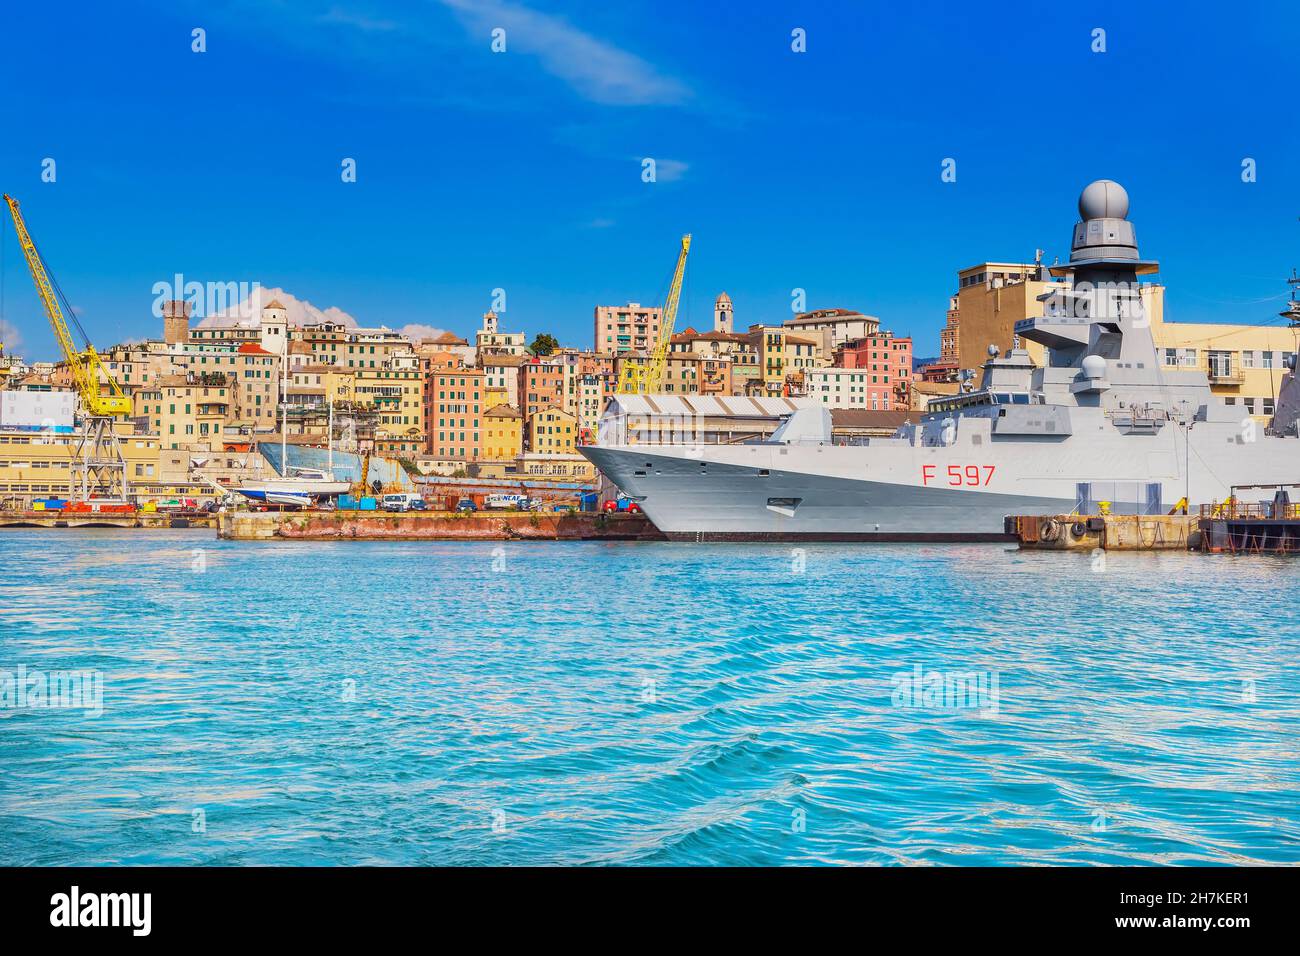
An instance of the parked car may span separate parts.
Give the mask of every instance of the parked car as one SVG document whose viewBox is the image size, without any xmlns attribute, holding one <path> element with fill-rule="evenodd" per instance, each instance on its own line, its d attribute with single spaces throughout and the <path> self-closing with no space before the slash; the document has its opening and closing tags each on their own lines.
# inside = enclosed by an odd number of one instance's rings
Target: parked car
<svg viewBox="0 0 1300 956">
<path fill-rule="evenodd" d="M 421 511 L 428 510 L 428 503 L 422 498 L 417 496 L 410 501 L 408 505 L 409 510 L 416 511 Z"/>
<path fill-rule="evenodd" d="M 458 512 L 476 512 L 478 509 L 472 499 L 460 499 L 457 503 L 455 509 Z"/>
<path fill-rule="evenodd" d="M 603 505 L 604 512 L 620 512 L 632 514 L 641 513 L 642 510 L 637 502 L 631 500 L 625 497 L 620 497 L 616 499 L 607 500 Z"/>
</svg>

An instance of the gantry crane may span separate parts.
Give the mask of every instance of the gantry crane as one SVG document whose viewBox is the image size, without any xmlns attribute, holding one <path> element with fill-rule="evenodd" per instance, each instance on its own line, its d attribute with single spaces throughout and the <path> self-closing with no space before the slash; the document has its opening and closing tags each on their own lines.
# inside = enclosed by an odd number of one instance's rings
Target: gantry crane
<svg viewBox="0 0 1300 956">
<path fill-rule="evenodd" d="M 651 353 L 645 361 L 638 361 L 626 355 L 616 391 L 619 394 L 652 394 L 660 392 L 665 375 L 670 345 L 683 282 L 685 266 L 691 242 L 691 234 L 682 236 L 680 251 L 666 301 L 662 312 L 658 337 Z"/>
<path fill-rule="evenodd" d="M 133 411 L 133 402 L 107 371 L 28 231 L 17 200 L 5 193 L 3 197 L 8 205 L 22 250 L 49 321 L 58 340 L 81 401 L 84 413 L 81 431 L 73 448 L 70 496 L 75 501 L 127 502 L 126 468 L 120 442 L 114 430 L 114 423 L 118 416 L 129 416 Z M 85 343 L 78 351 L 66 319 L 70 317 Z M 108 394 L 101 394 L 101 386 L 106 386 Z"/>
</svg>

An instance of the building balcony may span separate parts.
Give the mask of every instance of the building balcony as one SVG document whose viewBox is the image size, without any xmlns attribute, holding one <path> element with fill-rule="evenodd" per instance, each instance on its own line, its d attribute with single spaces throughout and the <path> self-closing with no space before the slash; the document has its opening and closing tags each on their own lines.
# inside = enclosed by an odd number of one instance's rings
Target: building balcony
<svg viewBox="0 0 1300 956">
<path fill-rule="evenodd" d="M 1239 369 L 1211 368 L 1206 370 L 1209 384 L 1224 385 L 1240 385 L 1244 383 L 1244 373 Z"/>
</svg>

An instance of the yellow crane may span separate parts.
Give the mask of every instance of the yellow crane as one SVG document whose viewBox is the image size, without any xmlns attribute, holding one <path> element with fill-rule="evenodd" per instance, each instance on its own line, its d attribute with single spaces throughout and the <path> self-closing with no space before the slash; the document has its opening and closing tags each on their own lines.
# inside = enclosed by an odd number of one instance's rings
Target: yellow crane
<svg viewBox="0 0 1300 956">
<path fill-rule="evenodd" d="M 113 428 L 116 417 L 133 414 L 133 402 L 106 369 L 45 262 L 27 228 L 16 199 L 4 193 L 22 250 L 48 319 L 57 338 L 80 398 L 84 412 L 83 426 L 72 454 L 71 497 L 75 500 L 126 501 L 126 470 L 120 443 Z M 81 349 L 76 348 L 67 320 L 70 316 L 85 344 Z M 108 394 L 101 394 L 101 386 L 106 386 Z"/>
<path fill-rule="evenodd" d="M 658 338 L 649 356 L 643 361 L 638 361 L 626 355 L 616 391 L 619 394 L 653 394 L 661 391 L 667 365 L 668 355 L 681 293 L 686 262 L 691 242 L 691 235 L 686 234 L 682 236 L 679 254 L 666 301 L 662 313 Z"/>
</svg>

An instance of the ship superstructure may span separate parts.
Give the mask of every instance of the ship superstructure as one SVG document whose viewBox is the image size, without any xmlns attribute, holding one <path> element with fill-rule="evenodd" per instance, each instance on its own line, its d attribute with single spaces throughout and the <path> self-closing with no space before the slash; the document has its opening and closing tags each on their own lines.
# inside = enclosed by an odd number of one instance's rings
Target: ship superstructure
<svg viewBox="0 0 1300 956">
<path fill-rule="evenodd" d="M 1284 429 L 1264 429 L 1212 394 L 1204 370 L 1161 367 L 1143 304 L 1141 278 L 1158 272 L 1158 264 L 1140 256 L 1126 192 L 1116 183 L 1101 179 L 1082 191 L 1069 264 L 1053 268 L 1071 281 L 1041 296 L 1041 316 L 1016 323 L 1016 336 L 1046 346 L 1046 363 L 1039 367 L 1022 348 L 990 353 L 979 389 L 932 402 L 919 422 L 903 426 L 893 437 L 839 444 L 824 408 L 799 408 L 766 440 L 733 445 L 680 442 L 586 445 L 581 451 L 670 537 L 695 539 L 981 539 L 1002 537 L 1004 515 L 1090 513 L 1103 501 L 1112 513 L 1165 514 L 1178 503 L 1223 500 L 1235 486 L 1300 481 L 1300 440 Z M 602 434 L 627 435 L 612 421 Z"/>
</svg>

